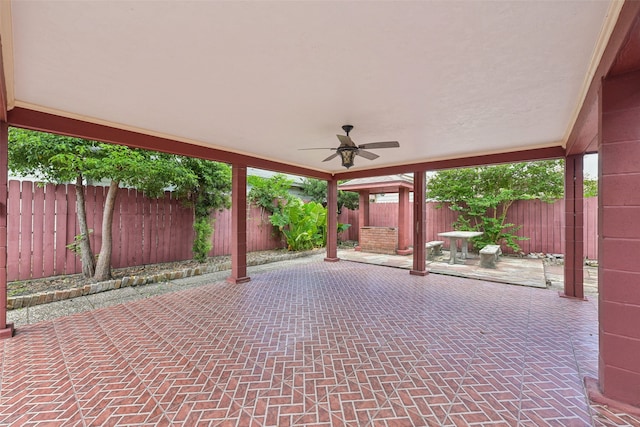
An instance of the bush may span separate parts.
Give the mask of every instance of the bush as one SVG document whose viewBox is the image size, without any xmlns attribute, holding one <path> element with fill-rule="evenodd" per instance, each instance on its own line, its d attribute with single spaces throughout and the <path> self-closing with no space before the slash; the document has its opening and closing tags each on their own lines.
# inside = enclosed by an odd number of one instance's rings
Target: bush
<svg viewBox="0 0 640 427">
<path fill-rule="evenodd" d="M 211 238 L 213 233 L 213 228 L 211 225 L 209 218 L 199 218 L 194 221 L 194 226 L 195 236 L 192 250 L 195 260 L 199 262 L 206 262 L 208 258 L 208 255 L 212 248 Z"/>
<path fill-rule="evenodd" d="M 285 236 L 289 250 L 295 251 L 311 249 L 315 247 L 322 247 L 326 241 L 326 209 L 319 203 L 311 202 L 307 204 L 303 204 L 299 199 L 292 199 L 288 204 L 282 207 L 281 211 L 275 213 L 269 217 L 271 223 L 278 228 Z"/>
</svg>

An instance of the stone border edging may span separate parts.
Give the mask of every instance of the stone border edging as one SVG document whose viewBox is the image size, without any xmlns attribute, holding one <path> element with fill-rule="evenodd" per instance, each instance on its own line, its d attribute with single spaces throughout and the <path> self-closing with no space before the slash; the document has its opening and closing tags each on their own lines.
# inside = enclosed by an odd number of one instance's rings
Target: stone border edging
<svg viewBox="0 0 640 427">
<path fill-rule="evenodd" d="M 222 271 L 231 270 L 231 261 L 202 267 L 190 268 L 146 276 L 133 276 L 85 285 L 82 287 L 50 291 L 27 295 L 7 297 L 7 310 L 26 308 L 48 303 L 65 300 L 121 288 L 140 286 L 168 281 Z M 324 250 L 317 249 L 303 252 L 288 252 L 276 255 L 265 260 L 249 261 L 246 266 L 253 266 L 310 256 Z"/>
</svg>

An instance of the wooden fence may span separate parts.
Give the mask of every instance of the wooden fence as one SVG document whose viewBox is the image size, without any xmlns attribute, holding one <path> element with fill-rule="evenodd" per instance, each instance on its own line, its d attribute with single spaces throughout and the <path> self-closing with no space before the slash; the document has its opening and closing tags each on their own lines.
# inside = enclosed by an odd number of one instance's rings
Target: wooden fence
<svg viewBox="0 0 640 427">
<path fill-rule="evenodd" d="M 71 185 L 35 185 L 31 181 L 9 181 L 8 215 L 8 251 L 7 256 L 9 281 L 81 273 L 79 258 L 67 247 L 79 233 L 77 226 L 75 186 Z M 113 243 L 112 264 L 114 268 L 184 260 L 192 258 L 191 248 L 194 235 L 192 227 L 193 209 L 185 207 L 167 191 L 164 198 L 149 198 L 134 190 L 120 189 L 116 201 L 113 223 Z M 248 251 L 273 249 L 282 246 L 280 241 L 273 238 L 271 226 L 258 208 L 250 208 L 247 226 Z M 93 230 L 89 239 L 95 252 L 99 251 L 102 239 L 101 231 L 103 206 L 107 188 L 98 186 L 88 186 L 86 190 L 86 203 L 88 227 Z M 229 210 L 214 213 L 214 244 L 210 256 L 230 254 L 231 235 L 231 216 Z"/>
<path fill-rule="evenodd" d="M 524 253 L 564 253 L 564 201 L 560 200 L 550 204 L 536 200 L 529 201 L 518 201 L 513 204 L 508 213 L 507 222 L 523 226 L 515 234 L 529 239 L 518 242 Z M 452 226 L 458 215 L 446 207 L 439 208 L 437 203 L 427 203 L 426 225 L 427 240 L 443 240 L 436 235 L 444 231 L 452 230 Z M 584 210 L 585 214 L 584 225 L 584 255 L 590 259 L 597 259 L 597 198 L 584 199 Z M 371 203 L 370 208 L 370 226 L 396 227 L 398 222 L 398 203 Z M 344 210 L 339 217 L 338 221 L 353 224 L 341 238 L 358 241 L 358 215 L 357 211 Z M 503 250 L 507 253 L 513 252 L 504 246 Z M 414 212 L 410 209 L 411 225 Z M 449 247 L 447 241 L 444 247 Z"/>
<path fill-rule="evenodd" d="M 8 217 L 8 280 L 12 281 L 79 273 L 81 269 L 78 257 L 67 247 L 78 233 L 76 215 L 76 197 L 73 185 L 48 185 L 40 186 L 28 181 L 13 181 L 9 181 Z M 134 190 L 120 189 L 116 201 L 113 225 L 113 245 L 112 266 L 116 268 L 191 259 L 193 210 L 184 206 L 167 192 L 164 198 L 149 198 Z M 509 221 L 524 225 L 518 234 L 530 238 L 521 242 L 523 252 L 564 253 L 563 230 L 564 206 L 562 201 L 551 204 L 534 201 L 519 201 L 510 210 Z M 266 213 L 254 206 L 248 210 L 247 233 L 247 251 L 267 250 L 283 247 L 283 242 L 275 237 Z M 86 192 L 87 219 L 91 234 L 92 247 L 98 252 L 101 244 L 102 211 L 107 188 L 88 186 Z M 231 250 L 231 211 L 225 210 L 215 214 L 212 256 L 229 255 Z M 435 204 L 427 203 L 427 240 L 438 240 L 437 233 L 451 229 L 451 225 L 455 220 L 455 213 L 447 208 L 437 209 Z M 597 259 L 597 199 L 585 199 L 585 257 Z M 397 222 L 398 203 L 372 203 L 370 207 L 370 225 L 396 227 Z M 358 212 L 345 209 L 338 218 L 340 222 L 353 225 L 339 237 L 344 240 L 358 240 Z"/>
</svg>

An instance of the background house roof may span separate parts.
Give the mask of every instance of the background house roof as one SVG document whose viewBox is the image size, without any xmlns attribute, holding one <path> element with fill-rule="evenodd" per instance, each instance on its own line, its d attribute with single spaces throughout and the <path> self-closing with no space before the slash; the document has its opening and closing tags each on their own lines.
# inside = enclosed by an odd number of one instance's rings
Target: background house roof
<svg viewBox="0 0 640 427">
<path fill-rule="evenodd" d="M 345 191 L 360 191 L 365 190 L 371 194 L 392 193 L 397 193 L 400 188 L 406 188 L 413 192 L 413 176 L 402 174 L 397 174 L 393 175 L 362 178 L 356 178 L 339 185 L 337 189 Z"/>
</svg>

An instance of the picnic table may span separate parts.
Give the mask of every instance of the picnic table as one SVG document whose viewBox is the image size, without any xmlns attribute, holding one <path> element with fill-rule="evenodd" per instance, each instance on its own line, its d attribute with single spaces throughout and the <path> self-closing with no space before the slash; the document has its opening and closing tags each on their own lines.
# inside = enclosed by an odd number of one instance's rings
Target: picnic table
<svg viewBox="0 0 640 427">
<path fill-rule="evenodd" d="M 476 237 L 483 235 L 483 232 L 469 231 L 448 231 L 444 232 L 438 233 L 438 236 L 445 237 L 450 239 L 450 254 L 449 264 L 455 264 L 457 260 L 457 240 L 461 240 L 461 254 L 460 259 L 464 261 L 467 257 L 467 248 L 468 244 L 467 242 L 469 238 Z"/>
</svg>

